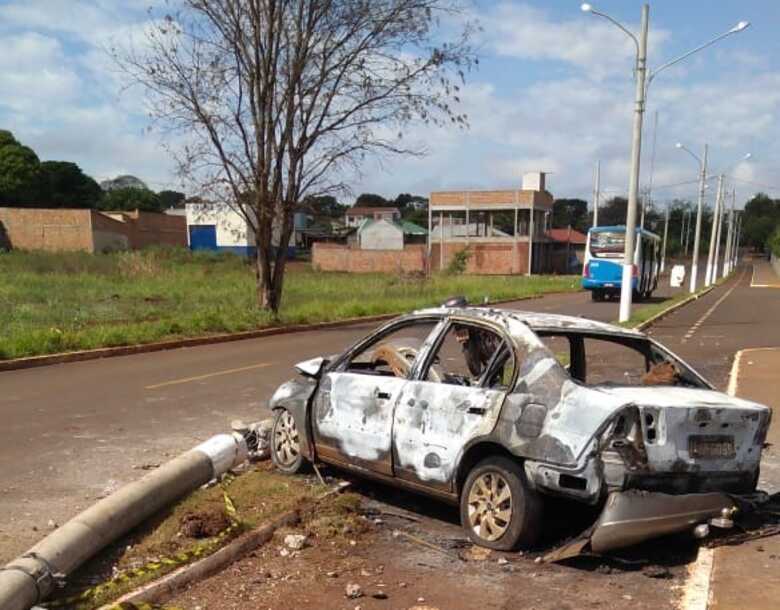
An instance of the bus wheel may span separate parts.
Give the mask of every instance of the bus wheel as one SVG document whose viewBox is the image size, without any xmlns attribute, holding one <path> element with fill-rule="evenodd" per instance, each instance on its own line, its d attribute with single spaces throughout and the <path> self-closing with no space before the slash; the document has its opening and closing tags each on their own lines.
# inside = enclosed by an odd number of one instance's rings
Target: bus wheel
<svg viewBox="0 0 780 610">
<path fill-rule="evenodd" d="M 595 289 L 591 291 L 591 297 L 592 301 L 599 302 L 604 301 L 604 294 L 603 290 Z"/>
</svg>

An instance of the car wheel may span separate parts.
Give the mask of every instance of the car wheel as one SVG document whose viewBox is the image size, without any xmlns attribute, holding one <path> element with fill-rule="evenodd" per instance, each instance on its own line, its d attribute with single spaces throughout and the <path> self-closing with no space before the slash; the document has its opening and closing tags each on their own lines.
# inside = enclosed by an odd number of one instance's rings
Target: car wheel
<svg viewBox="0 0 780 610">
<path fill-rule="evenodd" d="M 502 456 L 492 456 L 478 463 L 469 474 L 463 487 L 460 498 L 461 523 L 474 544 L 497 550 L 508 551 L 519 547 L 526 548 L 532 546 L 538 539 L 540 532 L 542 505 L 541 497 L 527 482 L 523 468 L 519 462 Z"/>
<path fill-rule="evenodd" d="M 600 290 L 592 290 L 591 293 L 591 297 L 592 301 L 599 302 L 604 301 L 604 293 Z"/>
<path fill-rule="evenodd" d="M 280 409 L 276 413 L 271 433 L 271 456 L 273 463 L 277 469 L 286 474 L 294 474 L 300 472 L 304 465 L 304 459 L 300 449 L 300 436 L 294 419 L 291 413 L 285 409 Z"/>
</svg>

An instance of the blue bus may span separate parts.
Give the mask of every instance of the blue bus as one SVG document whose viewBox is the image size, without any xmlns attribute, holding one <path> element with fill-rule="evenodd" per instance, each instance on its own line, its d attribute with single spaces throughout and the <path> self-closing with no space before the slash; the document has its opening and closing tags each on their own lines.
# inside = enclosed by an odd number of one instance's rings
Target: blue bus
<svg viewBox="0 0 780 610">
<path fill-rule="evenodd" d="M 602 301 L 606 298 L 619 297 L 621 289 L 626 226 L 601 226 L 591 228 L 587 235 L 582 284 L 583 288 L 591 291 L 591 296 L 594 301 Z M 636 300 L 649 298 L 657 287 L 660 265 L 660 256 L 661 240 L 658 235 L 638 227 L 634 260 L 632 283 L 633 293 Z"/>
</svg>

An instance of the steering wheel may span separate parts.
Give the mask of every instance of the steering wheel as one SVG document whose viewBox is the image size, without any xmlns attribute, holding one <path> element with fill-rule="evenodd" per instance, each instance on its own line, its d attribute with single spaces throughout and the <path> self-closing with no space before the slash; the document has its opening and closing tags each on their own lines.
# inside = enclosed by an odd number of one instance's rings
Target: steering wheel
<svg viewBox="0 0 780 610">
<path fill-rule="evenodd" d="M 389 343 L 382 343 L 374 351 L 372 357 L 372 363 L 375 365 L 382 362 L 386 363 L 390 368 L 396 377 L 407 378 L 412 366 L 418 355 L 418 350 L 412 347 L 406 346 L 397 347 Z M 433 367 L 429 367 L 428 380 L 435 382 L 441 382 L 441 377 Z"/>
</svg>

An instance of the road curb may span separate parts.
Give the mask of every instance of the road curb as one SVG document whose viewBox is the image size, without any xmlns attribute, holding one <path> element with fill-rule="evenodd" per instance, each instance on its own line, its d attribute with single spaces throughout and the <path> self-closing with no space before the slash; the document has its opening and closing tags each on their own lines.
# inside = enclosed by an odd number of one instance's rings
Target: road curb
<svg viewBox="0 0 780 610">
<path fill-rule="evenodd" d="M 362 323 L 380 322 L 397 317 L 403 313 L 389 313 L 370 316 L 354 317 L 336 321 L 268 327 L 246 331 L 155 342 L 143 344 L 101 348 L 5 360 L 0 360 L 0 372 L 33 368 L 51 365 L 146 353 L 259 338 L 283 334 L 289 334 L 324 329 L 337 328 Z M 485 304 L 491 306 L 512 302 L 537 299 L 549 295 L 570 293 L 566 291 L 491 301 Z"/>
<path fill-rule="evenodd" d="M 150 583 L 145 584 L 113 601 L 99 607 L 98 610 L 115 610 L 123 604 L 158 604 L 169 599 L 178 593 L 185 587 L 222 571 L 228 566 L 269 541 L 279 528 L 300 522 L 301 514 L 308 506 L 304 506 L 291 509 L 268 522 L 240 536 L 230 543 L 201 560 L 184 566 Z M 314 506 L 330 497 L 341 493 L 351 486 L 347 481 L 317 497 L 307 508 Z"/>
<path fill-rule="evenodd" d="M 641 323 L 633 327 L 634 330 L 642 331 L 664 317 L 707 294 L 720 284 L 714 284 L 674 304 L 663 310 Z"/>
</svg>

